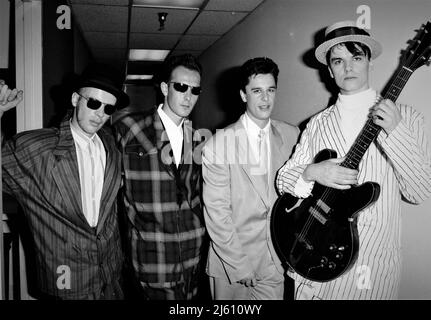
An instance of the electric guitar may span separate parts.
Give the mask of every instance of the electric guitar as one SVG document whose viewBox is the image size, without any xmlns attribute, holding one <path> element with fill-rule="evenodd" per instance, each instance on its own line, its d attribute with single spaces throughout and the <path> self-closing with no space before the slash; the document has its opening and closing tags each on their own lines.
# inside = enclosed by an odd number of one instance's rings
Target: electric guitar
<svg viewBox="0 0 431 320">
<path fill-rule="evenodd" d="M 274 205 L 270 223 L 271 235 L 275 249 L 280 259 L 286 268 L 290 268 L 303 277 L 313 281 L 321 282 L 330 281 L 340 276 L 351 268 L 357 259 L 359 247 L 359 239 L 357 227 L 357 219 L 361 211 L 376 201 L 380 193 L 380 185 L 374 182 L 366 182 L 346 190 L 335 189 L 321 185 L 316 182 L 313 188 L 312 193 L 308 198 L 300 199 L 286 193 L 279 197 Z M 431 45 L 431 21 L 423 25 L 402 55 L 400 64 L 390 81 L 382 92 L 383 99 L 389 99 L 395 102 L 413 72 L 424 64 L 430 65 Z M 361 160 L 370 145 L 378 135 L 381 129 L 378 125 L 374 124 L 373 119 L 369 118 L 347 154 L 345 159 L 340 165 L 347 168 L 358 169 Z M 337 157 L 336 151 L 326 149 L 316 154 L 315 162 Z"/>
</svg>

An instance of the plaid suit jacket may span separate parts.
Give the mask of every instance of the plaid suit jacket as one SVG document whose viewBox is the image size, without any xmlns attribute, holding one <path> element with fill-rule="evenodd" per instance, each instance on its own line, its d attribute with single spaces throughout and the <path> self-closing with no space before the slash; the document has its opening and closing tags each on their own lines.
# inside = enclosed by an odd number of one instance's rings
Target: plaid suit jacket
<svg viewBox="0 0 431 320">
<path fill-rule="evenodd" d="M 131 258 L 138 280 L 166 288 L 170 288 L 187 278 L 186 274 L 194 276 L 198 272 L 203 239 L 205 232 L 200 198 L 201 166 L 192 159 L 192 153 L 198 154 L 197 141 L 193 141 L 194 132 L 188 120 L 184 121 L 184 140 L 181 164 L 176 169 L 171 146 L 156 108 L 147 113 L 137 113 L 125 117 L 115 124 L 119 146 L 123 157 L 124 185 L 123 199 L 126 207 L 128 219 Z"/>
<path fill-rule="evenodd" d="M 4 191 L 15 197 L 22 207 L 35 246 L 37 282 L 42 293 L 66 299 L 98 298 L 105 285 L 117 280 L 120 276 L 123 261 L 118 224 L 116 197 L 121 184 L 121 169 L 120 156 L 112 134 L 102 129 L 98 133 L 104 145 L 107 157 L 99 220 L 96 228 L 89 227 L 82 210 L 79 174 L 75 145 L 70 129 L 69 116 L 63 120 L 59 129 L 55 128 L 33 130 L 18 134 L 5 143 L 2 152 L 3 159 L 2 166 Z M 70 269 L 70 289 L 67 285 L 67 274 Z"/>
</svg>

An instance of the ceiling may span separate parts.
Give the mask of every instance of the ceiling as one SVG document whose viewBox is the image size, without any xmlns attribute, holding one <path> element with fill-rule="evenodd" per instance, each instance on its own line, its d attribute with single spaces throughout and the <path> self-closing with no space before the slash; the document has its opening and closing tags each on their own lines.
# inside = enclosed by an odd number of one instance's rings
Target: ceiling
<svg viewBox="0 0 431 320">
<path fill-rule="evenodd" d="M 198 56 L 239 23 L 265 0 L 202 0 L 199 9 L 187 9 L 174 7 L 194 0 L 152 0 L 151 2 L 160 7 L 152 7 L 132 6 L 133 0 L 68 0 L 74 19 L 84 38 L 95 60 L 115 65 L 128 74 L 154 74 L 162 62 L 152 61 L 128 61 L 128 49 L 158 49 L 171 50 L 169 56 L 187 52 Z M 167 12 L 164 29 L 160 31 L 159 12 Z M 168 2 L 169 8 L 161 3 Z"/>
</svg>

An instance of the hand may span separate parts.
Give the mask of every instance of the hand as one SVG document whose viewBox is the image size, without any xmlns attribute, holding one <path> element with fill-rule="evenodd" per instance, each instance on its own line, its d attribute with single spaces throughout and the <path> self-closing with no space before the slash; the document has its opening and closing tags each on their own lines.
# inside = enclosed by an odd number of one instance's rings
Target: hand
<svg viewBox="0 0 431 320">
<path fill-rule="evenodd" d="M 386 99 L 381 101 L 378 105 L 374 106 L 370 111 L 375 124 L 383 128 L 386 133 L 389 134 L 391 133 L 402 119 L 401 114 L 397 106 L 389 99 Z"/>
<path fill-rule="evenodd" d="M 22 101 L 23 97 L 23 91 L 19 91 L 16 89 L 11 90 L 8 87 L 5 83 L 4 80 L 0 80 L 0 117 L 2 116 L 4 112 L 10 109 L 15 107 Z"/>
<path fill-rule="evenodd" d="M 358 170 L 346 168 L 338 165 L 346 159 L 343 156 L 342 158 L 330 159 L 317 163 L 308 165 L 303 173 L 303 177 L 305 181 L 315 181 L 322 185 L 333 188 L 338 189 L 349 189 L 353 185 L 358 183 L 357 178 Z"/>
<path fill-rule="evenodd" d="M 237 282 L 246 286 L 247 287 L 255 287 L 257 284 L 257 280 L 254 274 L 250 274 L 248 275 L 242 279 L 238 281 Z"/>
</svg>

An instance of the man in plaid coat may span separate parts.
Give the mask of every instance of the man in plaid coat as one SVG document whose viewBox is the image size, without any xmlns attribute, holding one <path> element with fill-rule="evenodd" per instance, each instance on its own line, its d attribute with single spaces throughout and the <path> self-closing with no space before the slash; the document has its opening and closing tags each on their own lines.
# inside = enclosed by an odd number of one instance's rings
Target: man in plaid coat
<svg viewBox="0 0 431 320">
<path fill-rule="evenodd" d="M 117 195 L 121 181 L 121 158 L 111 132 L 102 127 L 119 105 L 128 105 L 128 97 L 121 89 L 121 76 L 115 74 L 114 70 L 104 65 L 92 65 L 85 70 L 71 99 L 74 110 L 65 117 L 59 128 L 46 128 L 19 133 L 5 143 L 2 149 L 2 168 L 3 190 L 16 198 L 23 211 L 34 247 L 37 282 L 37 289 L 31 292 L 36 298 L 53 299 L 123 299 L 121 275 L 123 262 L 117 212 Z M 0 80 L 0 116 L 9 109 L 16 106 L 22 99 L 23 92 L 9 89 L 5 83 Z"/>
<path fill-rule="evenodd" d="M 200 92 L 201 66 L 191 54 L 171 57 L 165 62 L 160 87 L 164 97 L 164 103 L 149 112 L 136 113 L 128 115 L 115 124 L 119 146 L 123 160 L 124 181 L 123 200 L 127 214 L 127 230 L 129 255 L 138 284 L 139 293 L 147 299 L 167 300 L 183 300 L 196 298 L 201 272 L 201 254 L 205 232 L 200 197 L 201 167 L 193 157 L 199 139 L 187 119 L 197 101 Z"/>
</svg>

